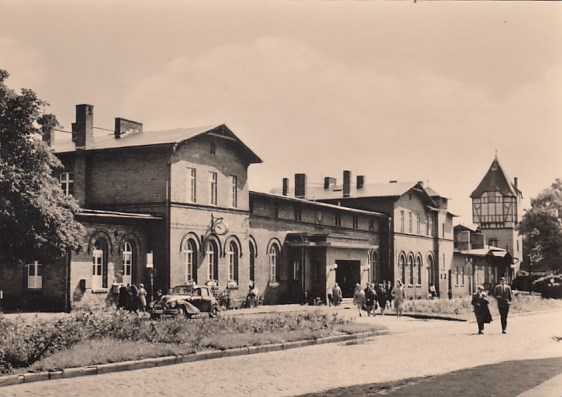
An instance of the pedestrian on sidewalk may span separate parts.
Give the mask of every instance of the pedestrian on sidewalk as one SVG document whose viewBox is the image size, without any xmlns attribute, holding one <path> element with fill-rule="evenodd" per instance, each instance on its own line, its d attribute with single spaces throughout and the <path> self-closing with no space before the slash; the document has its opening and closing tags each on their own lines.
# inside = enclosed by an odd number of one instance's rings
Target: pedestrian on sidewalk
<svg viewBox="0 0 562 397">
<path fill-rule="evenodd" d="M 341 289 L 338 284 L 339 283 L 335 283 L 334 288 L 333 286 L 332 292 L 334 304 L 334 306 L 339 306 L 342 300 L 342 293 Z"/>
<path fill-rule="evenodd" d="M 393 289 L 392 290 L 393 302 L 396 312 L 397 318 L 400 318 L 402 314 L 402 305 L 405 298 L 405 293 L 401 280 L 397 280 L 395 285 Z"/>
<path fill-rule="evenodd" d="M 387 301 L 388 309 L 391 309 L 392 307 L 392 303 L 393 297 L 392 293 L 393 287 L 391 282 L 390 280 L 386 282 L 385 289 L 387 296 Z"/>
<path fill-rule="evenodd" d="M 138 292 L 139 304 L 139 308 L 141 312 L 145 312 L 146 310 L 147 302 L 146 298 L 147 294 L 147 292 L 142 283 L 139 284 Z"/>
<path fill-rule="evenodd" d="M 497 304 L 501 319 L 502 334 L 506 334 L 507 323 L 507 319 L 509 311 L 510 304 L 512 299 L 512 293 L 511 288 L 507 285 L 505 277 L 500 277 L 500 284 L 496 287 L 495 292 L 495 297 L 497 301 Z"/>
<path fill-rule="evenodd" d="M 361 284 L 356 284 L 355 290 L 353 298 L 353 304 L 358 308 L 359 316 L 363 316 L 361 312 L 365 303 L 365 294 L 360 285 Z"/>
<path fill-rule="evenodd" d="M 372 315 L 374 316 L 376 315 L 373 309 L 376 303 L 376 294 L 372 286 L 368 283 L 364 290 L 365 300 L 365 305 L 368 317 Z"/>
<path fill-rule="evenodd" d="M 473 306 L 476 319 L 478 326 L 478 334 L 483 334 L 484 326 L 485 323 L 490 323 L 492 320 L 491 314 L 489 308 L 489 302 L 486 298 L 486 295 L 484 291 L 484 287 L 480 285 L 477 287 L 477 291 L 473 294 L 471 303 Z"/>
<path fill-rule="evenodd" d="M 379 285 L 375 287 L 375 292 L 377 297 L 377 301 L 381 309 L 381 315 L 384 315 L 384 313 L 387 303 L 388 299 L 387 298 L 387 294 L 386 289 L 385 289 L 383 284 L 377 284 Z"/>
</svg>

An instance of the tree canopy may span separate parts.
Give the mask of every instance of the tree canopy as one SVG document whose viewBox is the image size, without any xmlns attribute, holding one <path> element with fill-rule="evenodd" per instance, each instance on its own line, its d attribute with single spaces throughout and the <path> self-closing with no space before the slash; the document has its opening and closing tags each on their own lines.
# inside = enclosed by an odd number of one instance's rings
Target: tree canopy
<svg viewBox="0 0 562 397">
<path fill-rule="evenodd" d="M 72 197 L 65 196 L 57 179 L 53 177 L 53 170 L 62 166 L 60 162 L 53 154 L 47 144 L 40 139 L 41 125 L 58 126 L 56 119 L 52 114 L 44 114 L 47 103 L 39 99 L 32 90 L 22 89 L 20 95 L 6 86 L 5 81 L 9 76 L 6 71 L 0 69 L 0 263 L 23 263 L 34 260 L 47 261 L 54 261 L 68 251 L 78 249 L 85 229 L 74 219 L 74 214 L 80 209 Z"/>
<path fill-rule="evenodd" d="M 535 198 L 531 198 L 531 208 L 524 215 L 520 227 L 520 232 L 524 237 L 524 246 L 534 267 L 532 270 L 548 270 L 556 272 L 562 272 L 562 180 L 558 177 L 553 184 L 548 188 L 544 190 Z"/>
</svg>

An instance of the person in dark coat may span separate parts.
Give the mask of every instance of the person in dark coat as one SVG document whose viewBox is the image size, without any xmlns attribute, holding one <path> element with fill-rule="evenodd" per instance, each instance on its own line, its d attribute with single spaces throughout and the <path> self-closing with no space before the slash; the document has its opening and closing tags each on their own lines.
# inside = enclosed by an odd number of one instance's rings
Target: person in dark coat
<svg viewBox="0 0 562 397">
<path fill-rule="evenodd" d="M 365 300 L 365 305 L 368 317 L 372 315 L 374 316 L 376 315 L 373 310 L 374 305 L 375 307 L 376 298 L 376 294 L 372 287 L 368 282 L 367 285 L 365 289 L 364 288 Z"/>
<path fill-rule="evenodd" d="M 511 288 L 507 285 L 505 277 L 500 277 L 500 284 L 496 287 L 495 292 L 495 297 L 497 301 L 497 304 L 501 319 L 502 333 L 506 334 L 507 323 L 507 319 L 512 298 L 512 293 Z"/>
<path fill-rule="evenodd" d="M 138 313 L 138 288 L 134 284 L 130 286 L 129 295 L 129 311 L 132 312 Z"/>
<path fill-rule="evenodd" d="M 478 326 L 478 334 L 483 334 L 484 326 L 485 323 L 490 323 L 492 320 L 491 314 L 488 306 L 489 302 L 486 297 L 483 286 L 477 286 L 477 292 L 473 294 L 471 302 L 473 306 L 476 319 Z"/>
<path fill-rule="evenodd" d="M 378 303 L 381 309 L 381 315 L 384 315 L 384 313 L 387 303 L 388 300 L 387 295 L 388 297 L 387 292 L 384 286 L 384 284 L 379 284 L 375 286 L 375 291 L 377 298 Z"/>
<path fill-rule="evenodd" d="M 125 285 L 121 285 L 119 289 L 118 306 L 118 308 L 122 309 L 126 309 L 127 305 L 128 295 L 127 287 Z"/>
</svg>

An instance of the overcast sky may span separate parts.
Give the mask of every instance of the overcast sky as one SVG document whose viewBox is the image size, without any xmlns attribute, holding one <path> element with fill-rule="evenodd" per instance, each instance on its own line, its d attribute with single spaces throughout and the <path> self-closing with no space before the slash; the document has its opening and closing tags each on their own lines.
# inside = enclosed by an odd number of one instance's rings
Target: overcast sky
<svg viewBox="0 0 562 397">
<path fill-rule="evenodd" d="M 562 6 L 557 2 L 454 2 L 232 1 L 228 2 L 152 1 L 15 1 L 0 0 L 0 66 L 12 74 L 7 83 L 12 88 L 33 88 L 51 107 L 66 130 L 74 120 L 75 104 L 88 103 L 95 106 L 95 126 L 113 129 L 113 118 L 119 116 L 143 122 L 147 131 L 225 123 L 265 161 L 250 167 L 250 189 L 264 191 L 281 186 L 281 180 L 298 172 L 307 172 L 309 182 L 321 183 L 324 176 L 341 178 L 344 168 L 366 176 L 366 182 L 426 181 L 442 195 L 450 198 L 450 211 L 462 216 L 456 221 L 470 223 L 470 194 L 485 174 L 496 153 L 509 176 L 518 177 L 525 204 L 562 174 Z"/>
</svg>

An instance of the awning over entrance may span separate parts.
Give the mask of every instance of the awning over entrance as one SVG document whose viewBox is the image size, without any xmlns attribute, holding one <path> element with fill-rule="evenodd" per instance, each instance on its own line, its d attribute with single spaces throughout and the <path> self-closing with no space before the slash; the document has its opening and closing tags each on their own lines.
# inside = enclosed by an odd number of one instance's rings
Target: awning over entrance
<svg viewBox="0 0 562 397">
<path fill-rule="evenodd" d="M 313 248 L 328 248 L 359 249 L 372 250 L 377 249 L 380 247 L 367 239 L 366 239 L 341 235 L 322 233 L 308 233 L 292 232 L 287 234 L 285 244 L 290 247 Z"/>
</svg>

